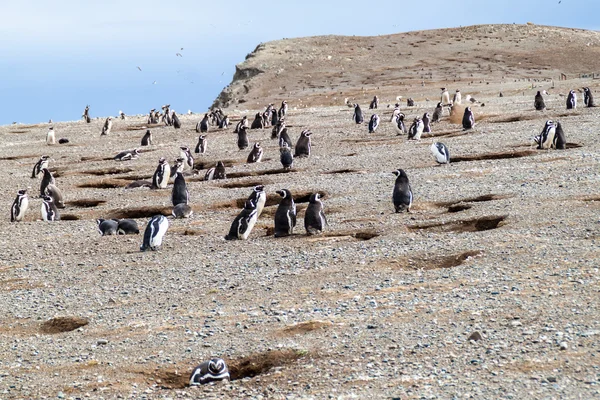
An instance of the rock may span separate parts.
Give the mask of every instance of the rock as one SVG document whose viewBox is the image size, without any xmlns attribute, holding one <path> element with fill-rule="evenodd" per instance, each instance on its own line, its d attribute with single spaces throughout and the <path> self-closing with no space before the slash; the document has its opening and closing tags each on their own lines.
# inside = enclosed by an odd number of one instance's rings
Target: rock
<svg viewBox="0 0 600 400">
<path fill-rule="evenodd" d="M 468 340 L 477 341 L 482 340 L 483 338 L 481 334 L 477 331 L 474 331 L 468 338 Z"/>
<path fill-rule="evenodd" d="M 97 345 L 106 345 L 108 344 L 108 340 L 104 339 L 100 339 L 97 341 Z"/>
<path fill-rule="evenodd" d="M 566 350 L 568 349 L 568 345 L 566 341 L 565 343 L 564 341 L 559 344 L 560 351 L 561 350 Z"/>
</svg>

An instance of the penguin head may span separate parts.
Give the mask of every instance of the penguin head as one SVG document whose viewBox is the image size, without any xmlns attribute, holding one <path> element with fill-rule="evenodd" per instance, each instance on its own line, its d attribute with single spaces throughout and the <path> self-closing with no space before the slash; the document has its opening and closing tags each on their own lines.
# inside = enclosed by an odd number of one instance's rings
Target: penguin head
<svg viewBox="0 0 600 400">
<path fill-rule="evenodd" d="M 222 359 L 218 358 L 214 358 L 216 359 L 211 359 L 208 364 L 208 371 L 213 374 L 218 374 L 222 372 L 225 368 L 225 363 Z"/>
<path fill-rule="evenodd" d="M 106 220 L 101 218 L 99 219 L 96 220 L 96 221 L 98 225 L 100 225 Z"/>
<path fill-rule="evenodd" d="M 316 203 L 320 202 L 320 198 L 321 198 L 320 194 L 317 192 L 312 194 L 309 199 L 309 203 Z"/>
<path fill-rule="evenodd" d="M 301 136 L 308 137 L 313 133 L 311 132 L 307 129 L 308 130 L 304 130 L 301 132 Z"/>
<path fill-rule="evenodd" d="M 199 138 L 200 141 L 204 141 L 206 138 L 206 136 L 204 135 L 200 135 Z"/>
<path fill-rule="evenodd" d="M 258 185 L 254 187 L 253 191 L 256 192 L 264 192 L 264 185 Z"/>
<path fill-rule="evenodd" d="M 281 199 L 291 198 L 291 192 L 287 189 L 280 189 L 282 190 L 278 190 L 275 192 L 283 198 Z"/>
<path fill-rule="evenodd" d="M 254 148 L 256 149 L 259 149 L 261 147 L 259 142 L 257 142 L 254 144 Z"/>
<path fill-rule="evenodd" d="M 46 194 L 42 198 L 43 201 L 47 203 L 52 203 L 53 200 L 52 197 L 51 197 Z"/>
<path fill-rule="evenodd" d="M 22 189 L 17 191 L 18 195 L 19 196 L 26 196 L 27 189 Z"/>
<path fill-rule="evenodd" d="M 398 169 L 392 173 L 397 177 L 405 177 L 407 176 L 404 170 L 402 169 Z"/>
<path fill-rule="evenodd" d="M 165 157 L 160 157 L 159 162 L 159 164 L 164 164 L 166 161 Z"/>
</svg>

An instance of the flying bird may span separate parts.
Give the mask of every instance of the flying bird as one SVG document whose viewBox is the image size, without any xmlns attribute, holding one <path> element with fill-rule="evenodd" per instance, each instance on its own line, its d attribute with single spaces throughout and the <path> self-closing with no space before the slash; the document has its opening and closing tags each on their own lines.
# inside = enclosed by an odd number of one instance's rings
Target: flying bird
<svg viewBox="0 0 600 400">
<path fill-rule="evenodd" d="M 142 71 L 141 67 L 137 66 L 137 69 L 140 71 Z"/>
<path fill-rule="evenodd" d="M 182 57 L 182 54 L 180 53 L 176 53 L 176 56 Z"/>
</svg>

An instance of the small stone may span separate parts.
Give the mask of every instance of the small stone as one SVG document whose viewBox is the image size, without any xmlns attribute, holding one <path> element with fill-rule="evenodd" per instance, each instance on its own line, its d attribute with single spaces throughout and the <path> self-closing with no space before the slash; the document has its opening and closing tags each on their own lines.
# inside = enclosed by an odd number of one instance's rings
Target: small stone
<svg viewBox="0 0 600 400">
<path fill-rule="evenodd" d="M 106 345 L 108 344 L 108 340 L 104 339 L 100 339 L 97 341 L 97 345 Z"/>
<path fill-rule="evenodd" d="M 468 338 L 468 340 L 478 341 L 483 339 L 482 335 L 477 331 L 474 331 Z"/>
<path fill-rule="evenodd" d="M 566 350 L 568 349 L 568 345 L 566 341 L 565 343 L 564 341 L 559 344 L 560 351 L 561 350 Z"/>
<path fill-rule="evenodd" d="M 555 383 L 557 382 L 557 378 L 552 376 L 548 377 L 547 376 L 547 381 L 551 383 Z"/>
<path fill-rule="evenodd" d="M 65 398 L 65 394 L 61 391 L 62 392 L 58 392 L 57 397 L 57 398 L 61 399 Z"/>
<path fill-rule="evenodd" d="M 515 321 L 511 321 L 511 326 L 513 327 L 517 327 L 522 326 L 522 323 L 519 321 L 517 320 L 513 320 Z"/>
</svg>

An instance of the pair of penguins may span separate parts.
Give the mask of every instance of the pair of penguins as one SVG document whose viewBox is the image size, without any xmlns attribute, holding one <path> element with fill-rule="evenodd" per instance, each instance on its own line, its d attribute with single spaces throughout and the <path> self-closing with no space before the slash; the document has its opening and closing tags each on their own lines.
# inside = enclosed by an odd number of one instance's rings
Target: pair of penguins
<svg viewBox="0 0 600 400">
<path fill-rule="evenodd" d="M 558 121 L 547 120 L 541 133 L 533 138 L 535 144 L 537 144 L 537 149 L 547 149 L 552 148 L 560 150 L 566 149 L 566 139 L 561 123 Z"/>
<path fill-rule="evenodd" d="M 229 232 L 225 237 L 226 240 L 245 240 L 247 239 L 264 208 L 266 201 L 266 195 L 263 185 L 258 185 L 253 190 L 250 196 L 246 201 L 243 209 L 235 219 L 232 224 Z M 283 237 L 292 235 L 296 222 L 297 215 L 295 202 L 289 189 L 283 189 L 275 192 L 282 198 L 275 213 L 274 222 L 274 237 Z M 313 235 L 322 232 L 327 224 L 320 195 L 319 193 L 315 193 L 310 196 L 309 203 L 305 213 L 304 222 L 305 228 L 308 235 Z"/>
</svg>

